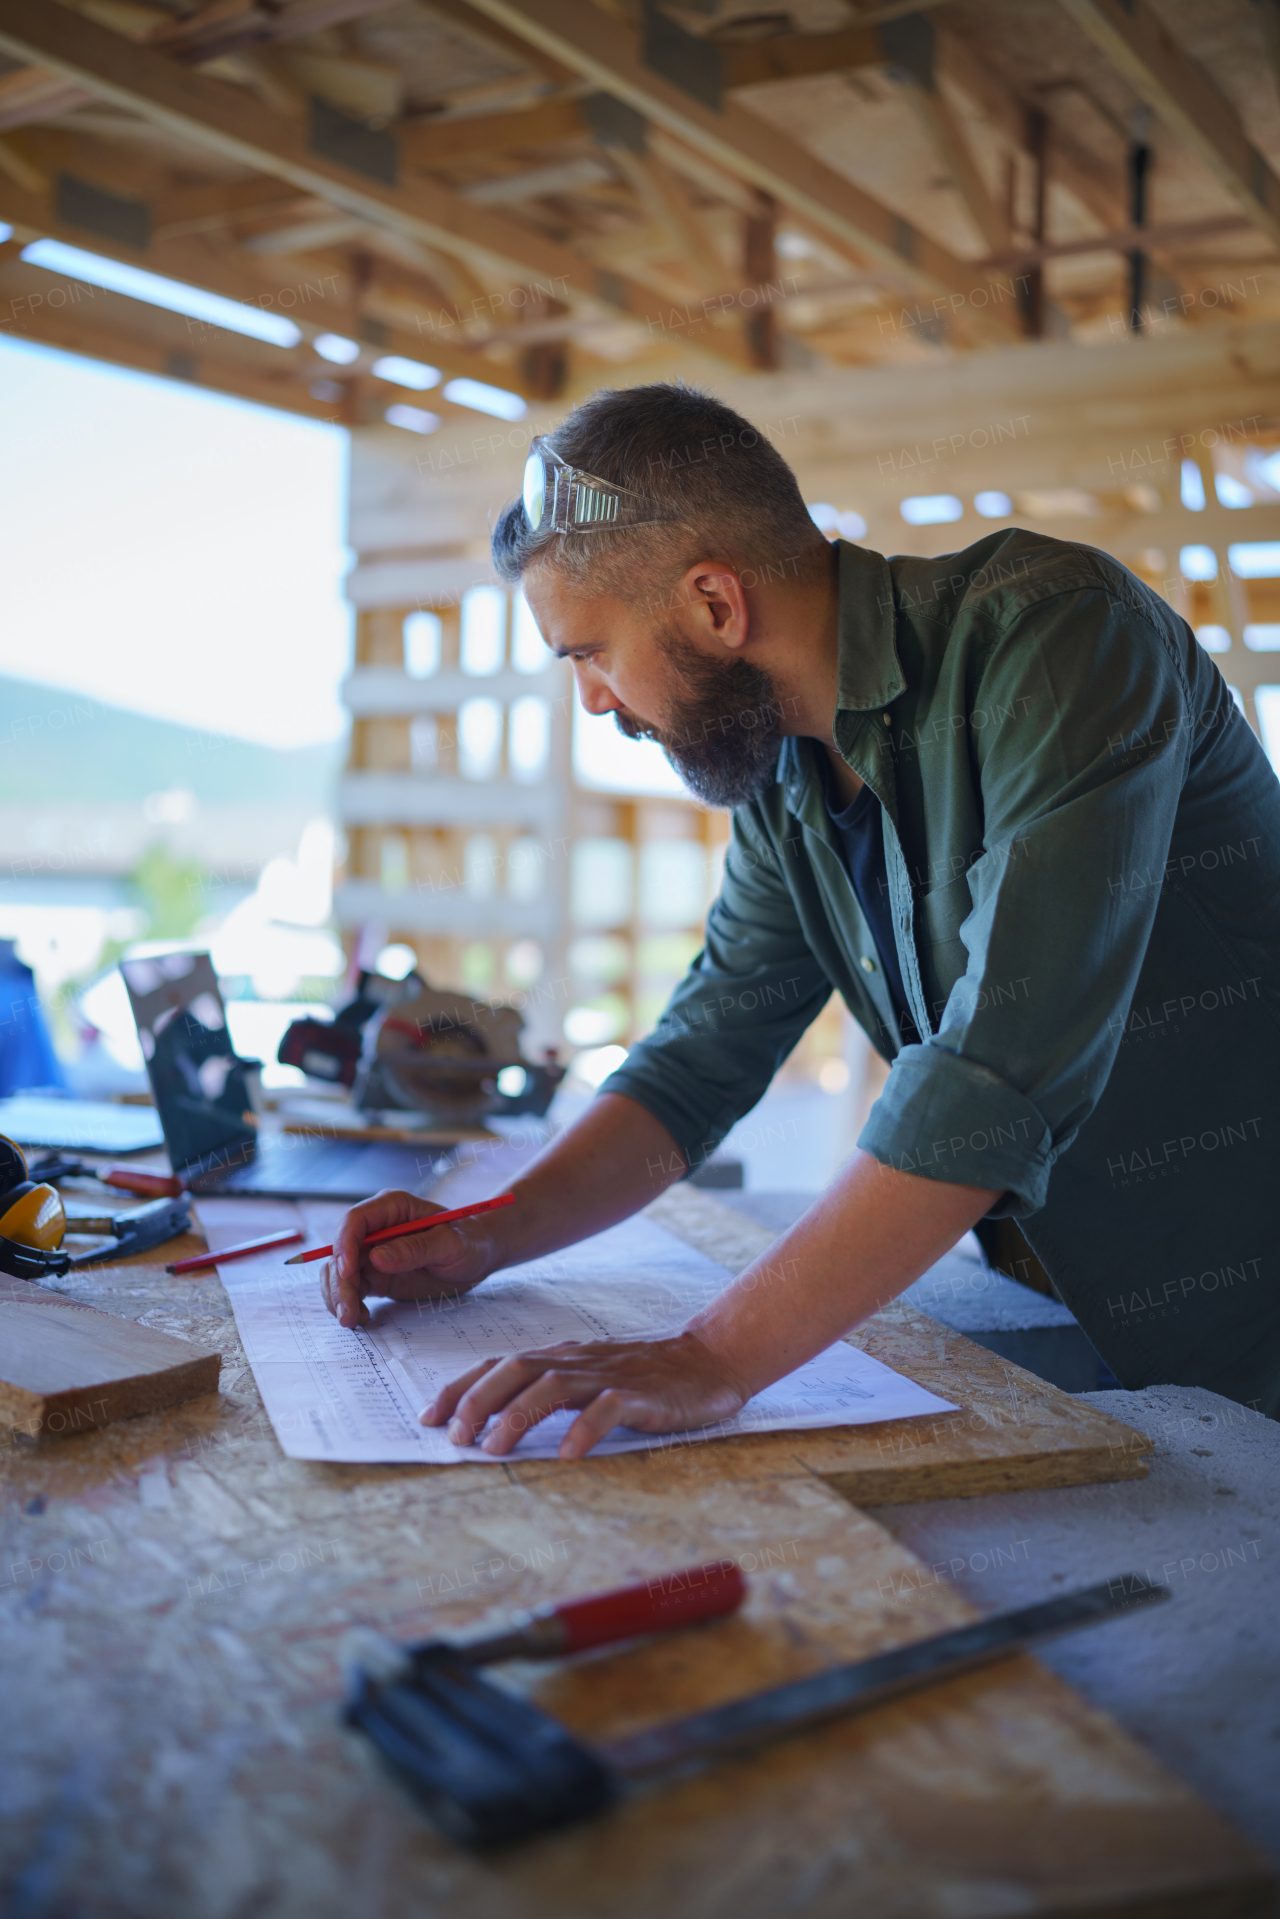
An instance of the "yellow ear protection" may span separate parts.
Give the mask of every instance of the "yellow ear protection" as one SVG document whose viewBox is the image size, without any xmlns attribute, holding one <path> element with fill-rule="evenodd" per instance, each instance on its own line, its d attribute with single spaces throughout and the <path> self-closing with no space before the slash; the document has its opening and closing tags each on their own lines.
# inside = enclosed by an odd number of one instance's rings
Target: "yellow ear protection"
<svg viewBox="0 0 1280 1919">
<path fill-rule="evenodd" d="M 25 1156 L 18 1144 L 0 1135 L 0 1239 L 42 1252 L 52 1252 L 61 1246 L 67 1223 L 61 1195 L 53 1185 L 30 1181 Z"/>
<path fill-rule="evenodd" d="M 62 1247 L 68 1224 L 60 1194 L 50 1181 L 32 1181 L 22 1148 L 0 1134 L 0 1273 L 28 1280 L 64 1275 L 74 1267 L 95 1266 L 114 1259 L 129 1258 L 190 1229 L 189 1197 L 183 1192 L 165 1194 L 137 1207 L 101 1219 L 76 1216 L 71 1224 L 74 1233 L 110 1234 L 110 1243 L 70 1257 Z M 95 1170 L 52 1154 L 41 1163 L 54 1178 L 87 1174 Z M 127 1179 L 151 1178 L 157 1186 L 172 1184 L 162 1176 L 130 1175 L 118 1169 L 93 1175 L 124 1186 Z"/>
</svg>

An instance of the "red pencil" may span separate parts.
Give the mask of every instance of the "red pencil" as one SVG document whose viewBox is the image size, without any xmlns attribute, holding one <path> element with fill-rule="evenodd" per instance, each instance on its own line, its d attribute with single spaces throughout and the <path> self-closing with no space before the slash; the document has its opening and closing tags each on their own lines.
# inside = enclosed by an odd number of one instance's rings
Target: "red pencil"
<svg viewBox="0 0 1280 1919">
<path fill-rule="evenodd" d="M 246 1242 L 240 1243 L 167 1265 L 165 1270 L 172 1274 L 180 1274 L 209 1268 L 223 1262 L 297 1241 L 305 1236 L 301 1229 L 284 1230 Z"/>
<path fill-rule="evenodd" d="M 497 1197 L 381 1229 L 367 1236 L 362 1244 L 369 1246 L 393 1238 L 410 1235 L 428 1230 L 433 1227 L 473 1217 L 514 1202 L 515 1194 L 509 1193 Z M 332 1255 L 334 1250 L 331 1244 L 293 1256 L 286 1264 L 308 1263 Z"/>
</svg>

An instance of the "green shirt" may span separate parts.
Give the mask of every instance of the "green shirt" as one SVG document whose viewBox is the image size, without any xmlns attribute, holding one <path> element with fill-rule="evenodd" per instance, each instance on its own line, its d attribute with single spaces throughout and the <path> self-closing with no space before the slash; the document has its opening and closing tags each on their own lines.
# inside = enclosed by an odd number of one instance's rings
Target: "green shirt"
<svg viewBox="0 0 1280 1919">
<path fill-rule="evenodd" d="M 1171 607 L 1103 552 L 1011 529 L 940 559 L 892 558 L 840 544 L 837 748 L 880 800 L 895 940 L 919 1044 L 902 1045 L 883 970 L 832 833 L 812 740 L 786 739 L 769 789 L 735 812 L 722 889 L 707 919 L 706 942 L 655 1028 L 605 1085 L 651 1110 L 696 1166 L 753 1104 L 835 988 L 892 1068 L 858 1144 L 889 1166 L 1002 1193 L 992 1216 L 1013 1215 L 1090 1337 L 1124 1385 L 1198 1383 L 1280 1416 L 1280 1168 L 1276 1168 L 1276 1090 L 1280 1083 L 1280 784 L 1213 662 Z"/>
</svg>

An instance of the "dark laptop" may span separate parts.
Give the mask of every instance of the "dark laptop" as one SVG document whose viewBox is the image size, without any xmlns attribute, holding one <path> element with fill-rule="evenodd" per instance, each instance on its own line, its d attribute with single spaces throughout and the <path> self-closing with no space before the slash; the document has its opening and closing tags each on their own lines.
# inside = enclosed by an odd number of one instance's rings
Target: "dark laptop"
<svg viewBox="0 0 1280 1919">
<path fill-rule="evenodd" d="M 441 1147 L 374 1143 L 261 1131 L 245 1119 L 252 1105 L 249 1078 L 255 1064 L 237 1058 L 228 1031 L 224 1004 L 208 953 L 177 953 L 120 962 L 172 1168 L 196 1194 L 233 1193 L 292 1199 L 362 1200 L 388 1186 L 421 1193 L 435 1178 Z"/>
</svg>

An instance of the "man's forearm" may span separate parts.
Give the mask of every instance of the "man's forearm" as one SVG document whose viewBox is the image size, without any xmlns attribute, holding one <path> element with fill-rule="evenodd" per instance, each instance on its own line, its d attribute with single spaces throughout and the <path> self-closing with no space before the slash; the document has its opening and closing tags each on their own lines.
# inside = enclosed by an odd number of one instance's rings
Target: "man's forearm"
<svg viewBox="0 0 1280 1919">
<path fill-rule="evenodd" d="M 577 1120 L 556 1137 L 512 1185 L 517 1203 L 492 1216 L 494 1248 L 500 1265 L 514 1264 L 548 1254 L 606 1229 L 641 1209 L 684 1174 L 686 1162 L 681 1149 L 665 1127 L 639 1103 L 621 1094 L 600 1094 Z"/>
<path fill-rule="evenodd" d="M 804 1217 L 689 1324 L 689 1329 L 713 1352 L 749 1398 L 829 1346 L 912 1283 L 989 1210 L 999 1194 L 974 1187 L 952 1185 L 897 1171 L 859 1151 Z"/>
</svg>

